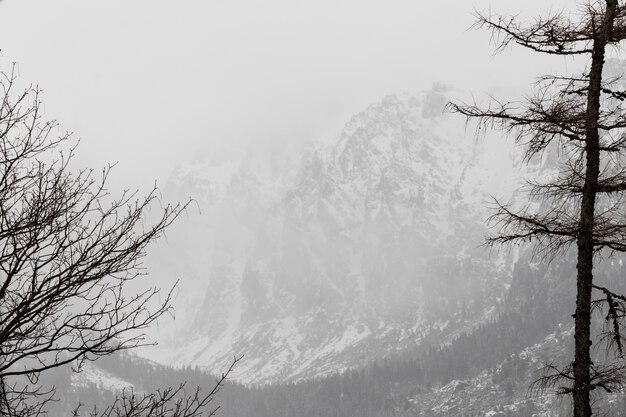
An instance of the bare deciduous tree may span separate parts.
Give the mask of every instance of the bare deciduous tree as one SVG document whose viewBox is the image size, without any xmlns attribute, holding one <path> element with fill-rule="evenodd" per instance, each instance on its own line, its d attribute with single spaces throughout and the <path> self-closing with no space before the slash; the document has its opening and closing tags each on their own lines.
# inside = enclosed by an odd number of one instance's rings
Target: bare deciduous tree
<svg viewBox="0 0 626 417">
<path fill-rule="evenodd" d="M 50 394 L 37 388 L 39 373 L 71 363 L 78 367 L 85 361 L 148 343 L 141 331 L 170 309 L 171 291 L 163 294 L 156 287 L 137 294 L 128 295 L 127 284 L 145 273 L 141 261 L 147 245 L 159 237 L 186 206 L 181 204 L 160 206 L 156 188 L 145 197 L 126 191 L 116 198 L 110 195 L 106 187 L 110 166 L 99 175 L 92 170 L 70 171 L 74 147 L 65 150 L 70 142 L 68 134 L 62 132 L 56 122 L 43 120 L 38 89 L 33 86 L 17 93 L 15 75 L 0 73 L 0 392 L 0 414 L 24 417 L 39 414 Z M 197 393 L 181 398 L 183 387 L 154 394 L 124 396 L 102 415 L 137 416 L 144 412 L 157 416 L 176 415 L 193 416 L 210 401 L 226 379 L 225 374 L 208 395 Z M 154 220 L 148 225 L 148 211 L 156 205 L 158 213 L 150 213 Z"/>
<path fill-rule="evenodd" d="M 198 387 L 190 394 L 186 393 L 184 384 L 175 388 L 171 387 L 154 393 L 137 393 L 131 389 L 123 391 L 113 404 L 100 411 L 96 408 L 89 412 L 89 417 L 195 417 L 203 415 L 207 417 L 213 417 L 219 411 L 219 406 L 215 406 L 203 414 L 204 410 L 214 401 L 216 395 L 223 387 L 234 367 L 241 357 L 235 357 L 228 370 L 217 379 L 212 389 L 204 394 Z M 73 413 L 74 417 L 79 417 L 80 406 Z"/>
<path fill-rule="evenodd" d="M 499 51 L 513 42 L 536 52 L 560 56 L 589 56 L 589 66 L 581 76 L 545 76 L 539 80 L 535 94 L 526 101 L 514 103 L 493 102 L 488 106 L 450 104 L 451 109 L 485 125 L 502 129 L 514 135 L 517 142 L 525 145 L 527 161 L 542 153 L 550 146 L 558 146 L 560 158 L 558 173 L 554 178 L 529 184 L 531 193 L 541 198 L 544 204 L 517 208 L 499 204 L 494 218 L 502 227 L 502 233 L 490 239 L 492 243 L 535 240 L 546 253 L 556 253 L 573 244 L 577 250 L 577 261 L 575 325 L 575 356 L 571 366 L 554 370 L 542 382 L 558 385 L 558 392 L 572 395 L 575 417 L 592 416 L 591 393 L 598 388 L 611 391 L 625 382 L 623 361 L 600 365 L 593 363 L 591 357 L 591 320 L 593 307 L 600 304 L 608 309 L 605 341 L 610 341 L 619 358 L 624 354 L 620 319 L 624 316 L 624 298 L 608 289 L 595 286 L 593 279 L 594 257 L 603 250 L 626 252 L 626 214 L 624 210 L 626 185 L 626 165 L 623 160 L 626 147 L 626 110 L 623 106 L 626 94 L 615 80 L 602 79 L 606 50 L 626 39 L 626 6 L 615 0 L 595 0 L 582 7 L 578 20 L 573 20 L 561 13 L 543 16 L 528 24 L 521 23 L 514 17 L 479 15 L 477 25 L 491 30 Z M 593 301 L 592 295 L 594 289 L 600 291 L 601 299 Z"/>
</svg>

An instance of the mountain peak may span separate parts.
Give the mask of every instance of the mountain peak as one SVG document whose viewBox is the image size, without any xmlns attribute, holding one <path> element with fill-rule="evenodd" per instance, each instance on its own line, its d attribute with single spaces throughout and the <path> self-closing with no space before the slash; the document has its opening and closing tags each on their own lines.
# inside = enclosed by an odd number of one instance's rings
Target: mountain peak
<svg viewBox="0 0 626 417">
<path fill-rule="evenodd" d="M 164 342 L 161 358 L 183 365 L 197 365 L 213 371 L 236 354 L 244 353 L 246 358 L 240 365 L 238 379 L 249 382 L 291 381 L 325 374 L 360 365 L 392 353 L 417 348 L 428 339 L 442 341 L 489 316 L 505 290 L 509 274 L 482 255 L 468 261 L 467 253 L 475 253 L 485 233 L 481 216 L 484 211 L 470 206 L 466 198 L 478 198 L 484 172 L 475 169 L 480 153 L 475 142 L 464 138 L 463 125 L 440 113 L 447 100 L 444 86 L 436 85 L 429 91 L 416 95 L 390 95 L 349 119 L 336 143 L 281 157 L 248 154 L 234 158 L 232 165 L 226 163 L 187 167 L 175 180 L 182 188 L 195 186 L 203 194 L 218 180 L 223 186 L 201 226 L 184 230 L 185 264 L 172 271 L 181 259 L 159 259 L 166 271 L 194 284 L 180 290 L 185 303 L 180 333 L 190 342 L 184 345 Z M 453 320 L 462 313 L 468 320 Z M 487 286 L 486 271 L 493 277 Z"/>
</svg>

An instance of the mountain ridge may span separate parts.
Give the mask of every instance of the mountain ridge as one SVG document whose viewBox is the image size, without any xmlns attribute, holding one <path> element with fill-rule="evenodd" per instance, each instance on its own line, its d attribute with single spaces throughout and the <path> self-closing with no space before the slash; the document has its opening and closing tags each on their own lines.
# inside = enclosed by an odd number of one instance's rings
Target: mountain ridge
<svg viewBox="0 0 626 417">
<path fill-rule="evenodd" d="M 247 358 L 236 377 L 247 382 L 295 381 L 360 366 L 377 357 L 408 349 L 429 334 L 441 334 L 441 341 L 486 318 L 505 293 L 510 274 L 510 261 L 492 259 L 479 248 L 486 230 L 481 224 L 486 212 L 480 203 L 488 198 L 483 186 L 515 180 L 513 164 L 497 157 L 498 166 L 485 168 L 485 141 L 466 141 L 463 123 L 442 112 L 447 99 L 441 85 L 419 95 L 388 96 L 352 117 L 334 144 L 304 150 L 283 150 L 273 155 L 245 155 L 233 164 L 218 157 L 213 160 L 228 166 L 230 175 L 218 174 L 219 186 L 200 162 L 177 177 L 165 188 L 200 193 L 198 201 L 205 203 L 206 222 L 183 235 L 198 262 L 185 259 L 185 265 L 201 264 L 201 268 L 171 272 L 193 282 L 202 282 L 206 292 L 182 290 L 199 313 L 181 327 L 195 327 L 193 334 L 173 335 L 158 361 L 211 368 L 227 362 L 234 354 L 245 353 Z M 487 150 L 509 158 L 509 150 L 492 147 Z M 184 347 L 171 347 L 180 336 L 189 340 Z M 461 313 L 472 316 L 460 319 Z"/>
</svg>

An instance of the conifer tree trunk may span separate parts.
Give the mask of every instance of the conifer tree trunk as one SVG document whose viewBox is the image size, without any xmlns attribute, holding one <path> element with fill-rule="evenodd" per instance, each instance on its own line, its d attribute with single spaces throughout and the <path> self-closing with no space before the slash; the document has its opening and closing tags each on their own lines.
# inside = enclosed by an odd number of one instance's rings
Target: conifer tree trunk
<svg viewBox="0 0 626 417">
<path fill-rule="evenodd" d="M 577 262 L 577 292 L 575 317 L 575 355 L 573 365 L 574 384 L 573 389 L 574 417 L 590 417 L 592 413 L 590 396 L 591 388 L 591 367 L 592 363 L 590 355 L 591 347 L 591 309 L 593 282 L 594 228 L 596 198 L 600 168 L 600 145 L 598 128 L 600 113 L 600 100 L 602 77 L 606 47 L 610 34 L 617 6 L 617 0 L 607 0 L 601 28 L 597 33 L 593 43 L 585 123 L 585 144 L 586 162 L 584 183 L 582 193 L 579 234 L 577 238 L 578 257 Z"/>
</svg>

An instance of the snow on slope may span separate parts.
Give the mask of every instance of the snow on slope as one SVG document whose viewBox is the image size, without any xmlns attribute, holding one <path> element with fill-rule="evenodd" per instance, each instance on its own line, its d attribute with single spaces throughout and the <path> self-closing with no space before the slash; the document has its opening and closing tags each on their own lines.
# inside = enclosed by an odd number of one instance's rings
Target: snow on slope
<svg viewBox="0 0 626 417">
<path fill-rule="evenodd" d="M 121 392 L 122 390 L 132 388 L 133 384 L 120 378 L 105 370 L 95 365 L 91 362 L 86 362 L 85 364 L 79 373 L 72 373 L 71 381 L 72 387 L 86 387 L 92 384 L 105 391 Z"/>
<path fill-rule="evenodd" d="M 477 414 L 494 417 L 499 416 L 522 416 L 531 415 L 539 417 L 552 417 L 560 405 L 561 398 L 555 395 L 554 391 L 527 391 L 531 383 L 542 375 L 544 366 L 549 361 L 565 360 L 567 348 L 562 341 L 572 337 L 573 329 L 569 326 L 563 326 L 556 332 L 550 334 L 542 341 L 513 354 L 503 362 L 494 368 L 484 370 L 474 377 L 466 380 L 454 380 L 441 387 L 436 387 L 409 399 L 411 407 L 404 411 L 404 415 L 437 417 L 454 416 L 464 413 Z M 508 377 L 510 372 L 515 372 L 515 377 Z"/>
</svg>

